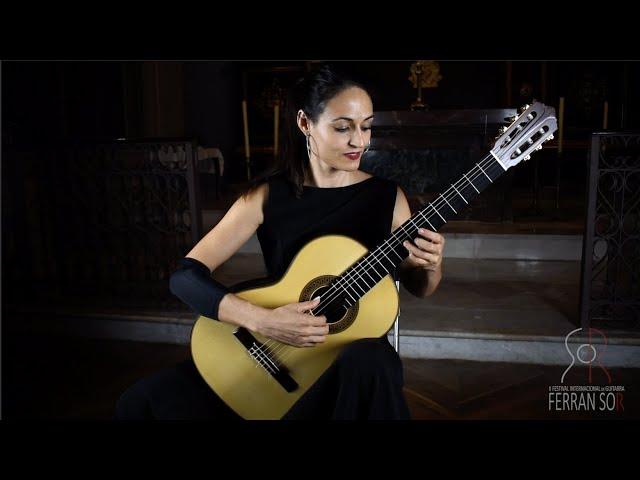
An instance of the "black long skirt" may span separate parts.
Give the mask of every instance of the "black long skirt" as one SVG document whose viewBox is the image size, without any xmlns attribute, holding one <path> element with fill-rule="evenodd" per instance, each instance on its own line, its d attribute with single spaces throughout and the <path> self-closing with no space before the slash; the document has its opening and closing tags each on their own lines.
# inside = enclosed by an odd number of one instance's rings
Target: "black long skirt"
<svg viewBox="0 0 640 480">
<path fill-rule="evenodd" d="M 359 419 L 402 420 L 411 419 L 403 392 L 403 372 L 401 360 L 386 338 L 382 337 L 378 339 L 366 339 L 355 341 L 344 348 L 334 362 L 297 402 L 283 418 L 288 420 L 307 419 L 355 420 Z M 117 403 L 114 419 L 121 420 L 242 420 L 239 416 L 219 398 L 197 371 L 194 362 L 190 359 L 139 381 L 123 393 Z"/>
</svg>

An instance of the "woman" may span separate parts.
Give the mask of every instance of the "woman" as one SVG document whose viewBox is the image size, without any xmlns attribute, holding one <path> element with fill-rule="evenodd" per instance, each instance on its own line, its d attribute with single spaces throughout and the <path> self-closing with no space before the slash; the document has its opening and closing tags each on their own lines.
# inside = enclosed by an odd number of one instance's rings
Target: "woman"
<svg viewBox="0 0 640 480">
<path fill-rule="evenodd" d="M 211 278 L 211 272 L 233 255 L 256 232 L 270 277 L 276 279 L 282 276 L 298 251 L 313 238 L 329 234 L 347 235 L 372 249 L 412 216 L 407 199 L 396 183 L 359 171 L 360 159 L 370 143 L 373 108 L 370 96 L 361 85 L 324 66 L 297 83 L 285 108 L 291 121 L 285 127 L 282 153 L 278 167 L 262 177 L 236 201 L 219 223 L 180 261 L 181 266 L 170 278 L 171 291 L 200 314 L 239 326 L 275 340 L 302 348 L 310 348 L 325 341 L 328 329 L 325 317 L 306 313 L 317 305 L 317 300 L 291 304 L 269 309 L 245 301 Z M 410 415 L 402 390 L 403 377 L 400 359 L 385 337 L 360 340 L 345 346 L 332 365 L 289 411 L 284 418 L 377 419 L 409 419 Z M 144 418 L 186 419 L 191 418 L 240 418 L 220 400 L 199 375 L 191 359 L 178 366 L 143 380 L 129 389 L 118 401 L 116 419 Z M 440 283 L 444 238 L 435 232 L 421 231 L 413 243 L 404 243 L 409 255 L 398 268 L 397 276 L 408 291 L 421 298 L 431 295 Z"/>
</svg>

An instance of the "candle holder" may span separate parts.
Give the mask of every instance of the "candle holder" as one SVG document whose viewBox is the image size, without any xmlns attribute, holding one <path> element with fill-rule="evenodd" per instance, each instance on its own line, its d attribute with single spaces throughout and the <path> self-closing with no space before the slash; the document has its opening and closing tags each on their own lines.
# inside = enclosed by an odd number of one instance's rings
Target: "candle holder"
<svg viewBox="0 0 640 480">
<path fill-rule="evenodd" d="M 429 61 L 421 60 L 413 63 L 410 67 L 411 75 L 407 78 L 413 83 L 413 88 L 417 88 L 418 92 L 416 100 L 412 102 L 410 107 L 412 111 L 425 111 L 429 109 L 429 106 L 423 103 L 422 94 L 422 88 L 433 88 L 437 87 L 438 83 L 442 78 L 440 74 L 440 68 L 438 62 L 434 61 Z"/>
</svg>

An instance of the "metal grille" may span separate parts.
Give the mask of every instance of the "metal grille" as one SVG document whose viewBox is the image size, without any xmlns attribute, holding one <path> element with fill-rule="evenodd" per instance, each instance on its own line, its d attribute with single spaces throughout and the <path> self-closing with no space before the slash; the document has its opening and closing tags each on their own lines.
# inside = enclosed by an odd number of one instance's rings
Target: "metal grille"
<svg viewBox="0 0 640 480">
<path fill-rule="evenodd" d="M 640 133 L 597 133 L 592 136 L 590 157 L 588 203 L 584 240 L 581 285 L 581 327 L 599 326 L 612 329 L 639 329 L 640 323 Z"/>
<path fill-rule="evenodd" d="M 122 142 L 16 149 L 5 152 L 3 187 L 5 230 L 5 262 L 14 294 L 24 299 L 45 295 L 76 305 L 98 301 L 106 302 L 113 306 L 153 305 L 159 308 L 180 304 L 168 291 L 168 279 L 180 257 L 184 256 L 201 237 L 202 227 L 195 157 L 196 146 L 193 141 Z"/>
</svg>

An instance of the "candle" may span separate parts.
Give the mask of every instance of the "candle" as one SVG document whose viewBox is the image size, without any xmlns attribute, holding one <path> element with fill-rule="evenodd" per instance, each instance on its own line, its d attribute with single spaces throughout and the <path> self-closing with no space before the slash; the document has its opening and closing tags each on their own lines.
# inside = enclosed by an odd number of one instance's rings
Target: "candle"
<svg viewBox="0 0 640 480">
<path fill-rule="evenodd" d="M 560 96 L 559 106 L 558 127 L 558 154 L 562 153 L 563 134 L 564 120 L 564 110 L 565 98 Z"/>
<path fill-rule="evenodd" d="M 277 157 L 278 153 L 278 140 L 279 118 L 279 103 L 275 101 L 274 106 L 274 157 Z"/>
<path fill-rule="evenodd" d="M 242 104 L 243 119 L 244 131 L 245 155 L 248 160 L 250 156 L 249 143 L 248 119 L 247 112 L 247 101 L 243 99 Z"/>
<path fill-rule="evenodd" d="M 604 101 L 604 105 L 603 124 L 603 130 L 606 130 L 608 125 L 608 102 L 606 101 Z"/>
</svg>

